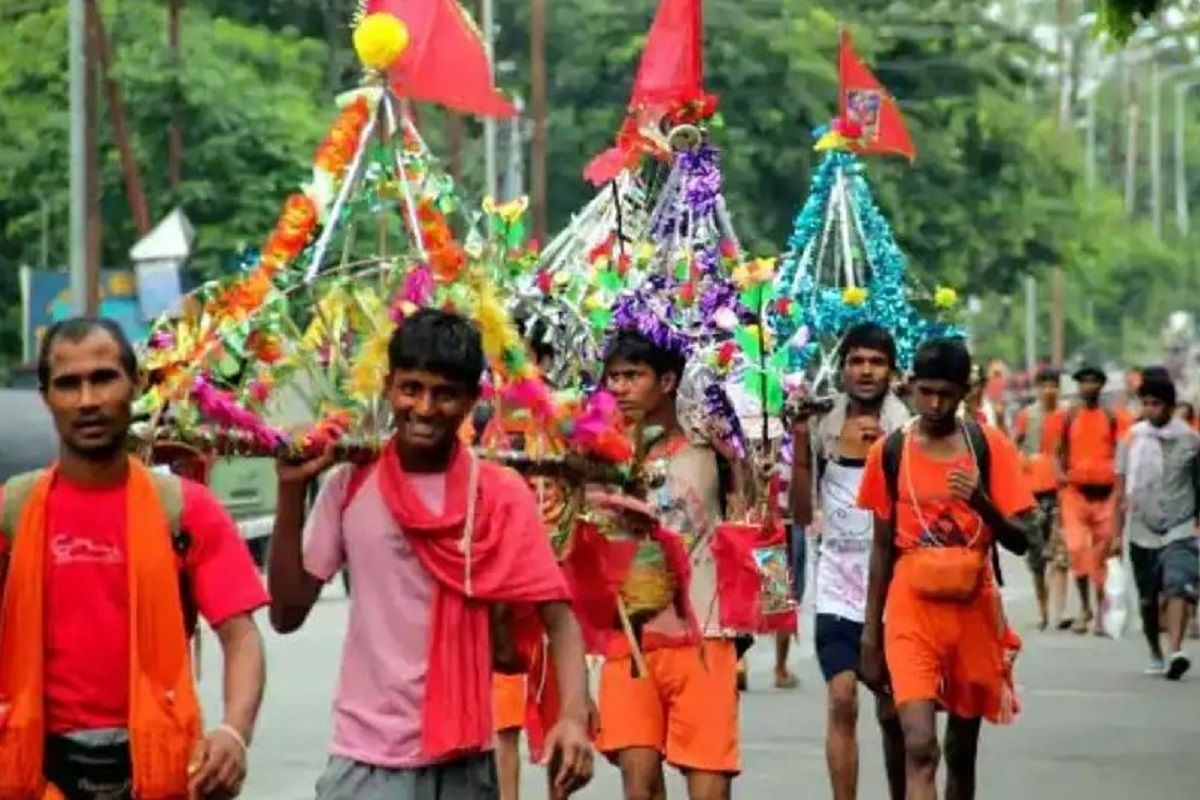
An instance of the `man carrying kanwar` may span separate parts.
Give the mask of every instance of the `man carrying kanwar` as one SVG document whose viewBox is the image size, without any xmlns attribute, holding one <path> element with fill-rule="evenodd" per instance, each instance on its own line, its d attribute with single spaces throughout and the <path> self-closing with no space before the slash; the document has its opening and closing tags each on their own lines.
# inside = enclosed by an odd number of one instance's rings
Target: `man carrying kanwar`
<svg viewBox="0 0 1200 800">
<path fill-rule="evenodd" d="M 279 500 L 269 566 L 272 625 L 283 634 L 301 628 L 325 583 L 347 564 L 355 579 L 340 677 L 334 701 L 334 727 L 330 761 L 316 788 L 318 800 L 497 800 L 493 711 L 493 642 L 489 610 L 500 602 L 514 606 L 513 617 L 544 625 L 562 699 L 558 720 L 544 742 L 556 795 L 569 795 L 591 779 L 583 637 L 569 604 L 569 591 L 542 524 L 536 499 L 519 474 L 481 459 L 460 441 L 460 429 L 478 400 L 485 363 L 480 334 L 468 320 L 451 312 L 426 308 L 403 320 L 389 341 L 386 395 L 394 413 L 395 432 L 372 464 L 342 466 L 329 477 L 305 521 L 306 485 L 332 462 L 330 452 L 301 464 L 279 463 Z M 512 633 L 516 640 L 540 641 L 541 629 Z"/>
<path fill-rule="evenodd" d="M 819 501 L 822 518 L 815 574 L 815 649 L 819 665 L 828 686 L 828 712 L 826 734 L 826 757 L 834 800 L 852 800 L 857 796 L 859 753 L 857 737 L 860 651 L 866 608 L 869 559 L 873 532 L 873 516 L 856 505 L 868 449 L 878 440 L 904 427 L 910 416 L 906 406 L 889 392 L 896 365 L 896 348 L 892 336 L 878 324 L 864 323 L 847 330 L 840 346 L 842 392 L 836 395 L 832 410 L 822 418 L 795 425 L 792 483 L 793 514 L 797 525 L 810 526 L 815 518 L 814 499 Z M 903 736 L 890 694 L 876 694 L 876 712 L 883 734 L 884 754 L 891 799 L 905 800 L 905 765 Z M 806 408 L 802 403 L 797 413 L 798 422 L 806 421 Z"/>
<path fill-rule="evenodd" d="M 996 429 L 957 419 L 958 408 L 970 386 L 971 357 L 960 339 L 935 339 L 922 344 L 915 355 L 911 382 L 918 420 L 875 444 L 868 455 L 858 501 L 875 515 L 861 665 L 864 681 L 875 690 L 892 692 L 905 737 L 907 800 L 936 800 L 936 771 L 941 755 L 935 723 L 938 709 L 948 712 L 945 756 L 947 767 L 946 798 L 974 798 L 976 761 L 981 721 L 1009 722 L 1016 712 L 1011 666 L 1021 643 L 1007 624 L 990 555 L 995 542 L 1022 556 L 1028 547 L 1029 514 L 1036 504 L 1022 476 L 1018 453 L 1009 439 Z"/>
<path fill-rule="evenodd" d="M 43 335 L 38 362 L 39 387 L 59 437 L 59 459 L 46 469 L 10 479 L 3 487 L 0 545 L 0 797 L 10 800 L 179 800 L 232 798 L 239 793 L 246 775 L 247 751 L 264 689 L 263 646 L 252 613 L 268 602 L 260 577 L 232 519 L 204 485 L 152 471 L 126 453 L 132 405 L 139 383 L 137 356 L 119 326 L 109 319 L 80 317 L 56 323 Z M 188 646 L 198 614 L 215 629 L 225 662 L 224 702 L 220 721 L 205 735 Z"/>
</svg>

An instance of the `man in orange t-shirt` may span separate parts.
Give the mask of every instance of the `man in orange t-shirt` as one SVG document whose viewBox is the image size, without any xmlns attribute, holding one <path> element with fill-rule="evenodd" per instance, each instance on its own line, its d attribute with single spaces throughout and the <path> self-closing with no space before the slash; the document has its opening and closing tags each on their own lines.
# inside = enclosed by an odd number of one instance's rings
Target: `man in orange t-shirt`
<svg viewBox="0 0 1200 800">
<path fill-rule="evenodd" d="M 1039 628 L 1044 631 L 1049 625 L 1051 598 L 1056 625 L 1062 620 L 1066 598 L 1067 559 L 1059 522 L 1059 490 L 1060 476 L 1057 458 L 1066 418 L 1059 407 L 1060 375 L 1056 369 L 1046 366 L 1037 374 L 1037 400 L 1018 414 L 1014 426 L 1014 438 L 1021 450 L 1025 474 L 1038 505 L 1038 524 L 1033 528 L 1034 535 L 1026 560 L 1033 575 L 1040 616 Z"/>
<path fill-rule="evenodd" d="M 1020 641 L 1006 623 L 989 554 L 995 540 L 1019 555 L 1028 549 L 1027 515 L 1034 507 L 1014 445 L 1000 430 L 955 418 L 969 385 L 971 360 L 960 340 L 940 339 L 923 344 L 915 356 L 912 383 L 919 421 L 871 447 L 858 496 L 859 505 L 876 515 L 860 669 L 871 688 L 892 691 L 904 733 L 908 800 L 936 800 L 936 773 L 940 754 L 935 715 L 940 708 L 950 714 L 946 737 L 947 797 L 975 797 L 975 764 L 981 721 L 1009 722 L 1016 710 L 1011 670 Z M 989 480 L 980 484 L 985 458 Z"/>
<path fill-rule="evenodd" d="M 1060 464 L 1067 481 L 1060 495 L 1064 541 L 1067 547 L 1070 570 L 1076 580 L 1083 613 L 1073 629 L 1078 633 L 1086 633 L 1089 622 L 1094 622 L 1094 633 L 1103 636 L 1102 615 L 1107 560 L 1114 531 L 1116 460 L 1118 444 L 1130 427 L 1129 415 L 1122 411 L 1112 411 L 1100 405 L 1101 394 L 1107 378 L 1105 371 L 1093 366 L 1085 366 L 1074 374 L 1081 401 L 1067 412 L 1060 450 Z M 1095 597 L 1094 614 L 1091 598 Z"/>
</svg>

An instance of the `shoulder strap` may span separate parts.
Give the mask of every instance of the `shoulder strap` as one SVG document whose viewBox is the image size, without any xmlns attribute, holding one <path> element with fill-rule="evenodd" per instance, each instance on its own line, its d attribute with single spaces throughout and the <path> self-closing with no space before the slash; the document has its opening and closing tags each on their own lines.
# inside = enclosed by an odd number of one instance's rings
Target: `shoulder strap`
<svg viewBox="0 0 1200 800">
<path fill-rule="evenodd" d="M 341 503 L 339 510 L 344 513 L 362 488 L 375 467 L 376 460 L 365 464 L 352 464 L 346 491 Z"/>
<path fill-rule="evenodd" d="M 883 456 L 883 467 L 888 494 L 894 508 L 898 500 L 899 494 L 898 490 L 899 478 L 904 443 L 907 432 L 907 427 L 903 427 L 888 435 L 884 443 Z"/>
<path fill-rule="evenodd" d="M 182 534 L 182 518 L 184 501 L 183 496 L 183 485 L 180 477 L 171 473 L 152 472 L 151 476 L 158 499 L 166 516 L 173 542 Z"/>
<path fill-rule="evenodd" d="M 991 474 L 990 451 L 987 437 L 983 427 L 972 420 L 967 420 L 964 424 L 965 433 L 975 458 L 981 484 L 986 491 L 990 491 L 990 480 Z"/>
<path fill-rule="evenodd" d="M 3 505 L 0 511 L 0 536 L 5 537 L 11 542 L 16 533 L 22 511 L 30 493 L 39 478 L 44 474 L 45 470 L 42 469 L 15 475 L 3 484 Z"/>
</svg>

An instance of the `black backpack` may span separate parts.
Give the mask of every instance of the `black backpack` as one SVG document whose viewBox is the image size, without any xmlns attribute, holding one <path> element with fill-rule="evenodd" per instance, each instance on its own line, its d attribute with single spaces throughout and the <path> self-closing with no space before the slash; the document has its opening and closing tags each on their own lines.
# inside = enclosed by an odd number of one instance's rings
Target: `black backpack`
<svg viewBox="0 0 1200 800">
<path fill-rule="evenodd" d="M 908 425 L 889 435 L 884 444 L 883 457 L 883 467 L 887 489 L 894 509 L 899 497 L 898 485 L 905 440 L 908 432 Z M 986 490 L 990 486 L 991 468 L 990 450 L 986 434 L 982 426 L 973 420 L 964 420 L 963 430 L 974 456 L 979 474 L 980 483 Z M 992 548 L 992 562 L 998 584 L 1003 587 L 1004 582 L 1000 566 L 998 546 L 993 541 Z"/>
</svg>

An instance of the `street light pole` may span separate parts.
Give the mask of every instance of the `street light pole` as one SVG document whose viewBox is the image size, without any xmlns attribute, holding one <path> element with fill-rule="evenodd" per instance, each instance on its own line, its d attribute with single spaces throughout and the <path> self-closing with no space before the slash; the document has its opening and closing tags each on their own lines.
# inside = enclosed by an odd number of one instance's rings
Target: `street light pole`
<svg viewBox="0 0 1200 800">
<path fill-rule="evenodd" d="M 1185 137 L 1186 129 L 1186 103 L 1188 95 L 1193 88 L 1200 84 L 1200 79 L 1194 79 L 1176 86 L 1175 163 L 1175 196 L 1177 227 L 1181 236 L 1187 236 L 1190 228 L 1190 212 L 1187 180 L 1186 147 Z"/>
<path fill-rule="evenodd" d="M 1157 62 L 1151 62 L 1151 108 L 1150 131 L 1151 191 L 1151 212 L 1152 226 L 1156 237 L 1161 238 L 1162 234 L 1162 182 L 1161 101 L 1161 87 L 1166 75 L 1161 72 Z"/>
</svg>

